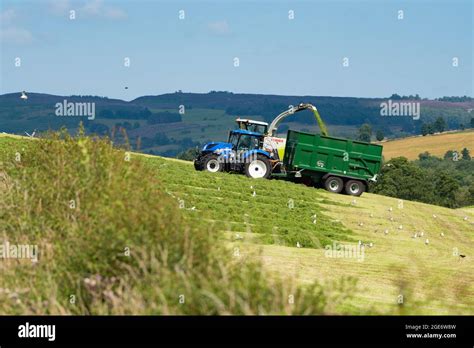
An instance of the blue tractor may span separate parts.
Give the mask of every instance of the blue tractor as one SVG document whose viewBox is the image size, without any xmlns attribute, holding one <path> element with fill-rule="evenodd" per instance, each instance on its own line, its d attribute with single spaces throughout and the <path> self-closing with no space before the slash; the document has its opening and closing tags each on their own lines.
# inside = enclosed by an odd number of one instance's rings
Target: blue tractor
<svg viewBox="0 0 474 348">
<path fill-rule="evenodd" d="M 272 172 L 272 168 L 279 160 L 278 156 L 270 149 L 264 148 L 264 140 L 268 127 L 268 123 L 257 121 L 238 118 L 236 121 L 240 128 L 229 132 L 228 142 L 213 142 L 205 144 L 198 156 L 194 161 L 195 170 L 205 170 L 211 172 L 227 171 L 242 172 L 248 176 L 254 178 L 268 178 Z"/>
</svg>

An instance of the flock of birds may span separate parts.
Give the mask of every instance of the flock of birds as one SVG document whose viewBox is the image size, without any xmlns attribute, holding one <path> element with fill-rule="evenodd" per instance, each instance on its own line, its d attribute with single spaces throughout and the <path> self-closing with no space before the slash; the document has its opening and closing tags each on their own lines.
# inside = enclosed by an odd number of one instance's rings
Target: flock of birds
<svg viewBox="0 0 474 348">
<path fill-rule="evenodd" d="M 422 232 L 417 232 L 412 235 L 413 240 L 414 239 L 426 237 L 424 231 L 420 231 Z M 374 243 L 365 244 L 360 239 L 358 243 L 360 247 L 361 246 L 367 246 L 372 247 Z M 427 237 L 424 242 L 424 244 L 428 246 L 431 243 Z M 389 229 L 385 229 L 383 232 L 385 236 L 389 234 Z M 358 201 L 354 199 L 351 203 L 352 205 L 356 205 Z M 403 230 L 403 226 L 401 223 L 398 227 L 398 230 Z M 364 226 L 364 222 L 359 222 L 358 226 L 360 227 Z M 459 257 L 464 258 L 467 256 L 464 254 L 459 254 Z M 389 207 L 387 211 L 392 212 L 393 211 L 393 207 Z M 432 214 L 433 219 L 437 219 L 437 214 Z M 394 218 L 390 216 L 389 220 L 394 223 Z M 441 232 L 439 236 L 444 237 L 445 236 L 444 232 Z M 369 217 L 373 218 L 375 214 L 371 213 L 370 213 Z M 465 221 L 469 220 L 467 216 L 466 215 L 463 219 Z"/>
<path fill-rule="evenodd" d="M 426 235 L 422 230 L 421 232 L 417 232 L 412 235 L 412 239 L 422 238 Z M 374 242 L 367 243 L 363 243 L 360 239 L 357 244 L 360 246 L 366 246 L 370 248 L 374 246 Z M 310 216 L 314 225 L 316 221 L 316 214 Z M 253 197 L 257 196 L 253 186 L 249 186 L 253 190 L 251 196 Z M 428 246 L 431 243 L 427 237 L 423 243 Z M 357 205 L 357 201 L 358 200 L 354 199 L 351 201 L 351 205 Z M 385 236 L 389 234 L 389 229 L 385 229 L 383 232 Z M 296 245 L 297 249 L 302 247 L 301 243 L 297 242 Z M 364 222 L 359 222 L 358 224 L 359 228 L 364 226 Z M 403 230 L 403 225 L 401 223 L 398 227 L 398 230 Z M 388 211 L 393 213 L 393 208 L 389 206 Z M 458 255 L 462 258 L 467 257 L 463 253 Z M 395 221 L 393 217 L 389 217 L 389 221 L 393 222 Z M 432 214 L 433 219 L 437 219 L 437 214 Z M 469 219 L 466 215 L 462 220 L 467 221 Z M 375 214 L 370 213 L 369 217 L 373 218 Z M 444 237 L 445 235 L 442 231 L 439 236 Z M 217 189 L 220 190 L 220 187 Z"/>
</svg>

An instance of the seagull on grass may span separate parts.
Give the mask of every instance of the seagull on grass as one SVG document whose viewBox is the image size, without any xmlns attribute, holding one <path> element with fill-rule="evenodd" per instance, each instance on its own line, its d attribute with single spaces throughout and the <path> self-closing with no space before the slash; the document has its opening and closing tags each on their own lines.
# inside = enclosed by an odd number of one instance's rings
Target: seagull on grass
<svg viewBox="0 0 474 348">
<path fill-rule="evenodd" d="M 25 131 L 25 134 L 29 137 L 34 137 L 36 132 L 36 128 L 31 135 L 30 133 L 29 135 L 29 133 Z"/>
</svg>

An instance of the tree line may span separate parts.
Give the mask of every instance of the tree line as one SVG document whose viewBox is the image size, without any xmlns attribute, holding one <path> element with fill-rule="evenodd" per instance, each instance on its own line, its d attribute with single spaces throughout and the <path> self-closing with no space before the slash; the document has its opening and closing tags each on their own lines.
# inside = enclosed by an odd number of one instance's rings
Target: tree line
<svg viewBox="0 0 474 348">
<path fill-rule="evenodd" d="M 397 198 L 422 202 L 452 208 L 474 205 L 474 162 L 471 157 L 469 149 L 465 148 L 459 153 L 450 149 L 441 159 L 426 152 L 420 154 L 418 160 L 410 161 L 404 157 L 393 158 L 384 164 L 381 170 L 379 180 L 371 186 L 372 192 Z"/>
</svg>

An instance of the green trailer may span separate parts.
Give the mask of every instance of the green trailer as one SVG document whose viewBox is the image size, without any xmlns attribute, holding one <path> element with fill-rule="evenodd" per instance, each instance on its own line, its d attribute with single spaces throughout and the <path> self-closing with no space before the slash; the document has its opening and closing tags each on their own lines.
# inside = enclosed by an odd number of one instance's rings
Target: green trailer
<svg viewBox="0 0 474 348">
<path fill-rule="evenodd" d="M 328 136 L 317 134 L 312 134 L 290 130 L 288 130 L 283 160 L 279 172 L 273 172 L 274 177 L 284 177 L 288 179 L 300 178 L 304 181 L 321 185 L 331 192 L 339 193 L 343 192 L 350 195 L 359 196 L 368 189 L 368 181 L 376 181 L 382 162 L 382 146 L 380 145 Z"/>
</svg>

